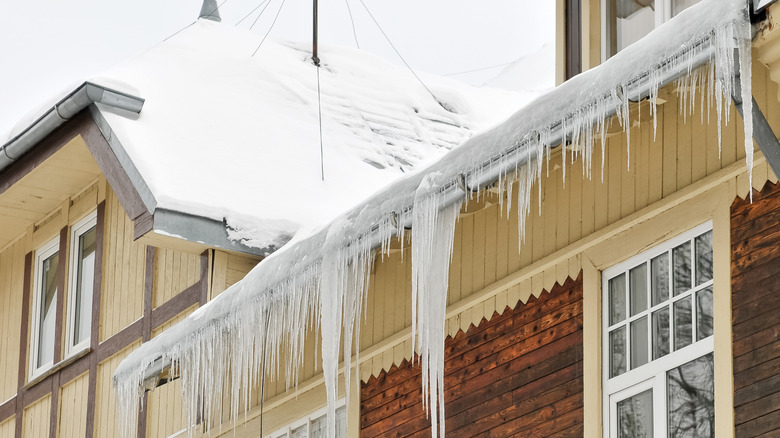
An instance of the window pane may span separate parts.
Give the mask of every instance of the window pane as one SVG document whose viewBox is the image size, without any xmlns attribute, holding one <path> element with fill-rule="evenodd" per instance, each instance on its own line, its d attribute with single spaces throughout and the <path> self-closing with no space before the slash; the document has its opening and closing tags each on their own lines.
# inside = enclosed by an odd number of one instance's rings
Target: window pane
<svg viewBox="0 0 780 438">
<path fill-rule="evenodd" d="M 714 409 L 713 354 L 711 353 L 667 372 L 668 424 L 668 437 L 709 437 L 714 436 Z"/>
<path fill-rule="evenodd" d="M 712 265 L 713 261 L 712 248 L 712 230 L 695 238 L 696 262 L 696 286 L 713 279 L 713 270 Z"/>
<path fill-rule="evenodd" d="M 626 362 L 625 353 L 626 349 L 625 342 L 625 326 L 623 326 L 609 333 L 609 341 L 610 345 L 609 348 L 611 360 L 610 361 L 610 377 L 614 377 L 624 373 L 626 370 Z"/>
<path fill-rule="evenodd" d="M 647 309 L 647 303 L 648 299 L 647 294 L 647 264 L 643 262 L 643 264 L 632 269 L 629 274 L 630 292 L 630 297 L 631 317 Z"/>
<path fill-rule="evenodd" d="M 634 396 L 621 401 L 617 403 L 618 431 L 618 437 L 637 438 L 649 438 L 653 437 L 653 433 L 652 390 L 648 390 Z"/>
<path fill-rule="evenodd" d="M 701 0 L 671 0 L 672 6 L 672 16 L 675 16 L 681 12 L 685 9 L 699 2 Z"/>
<path fill-rule="evenodd" d="M 323 415 L 311 421 L 311 438 L 323 438 L 327 436 L 326 432 L 327 424 L 327 415 Z"/>
<path fill-rule="evenodd" d="M 713 296 L 712 287 L 709 287 L 697 292 L 697 340 L 703 339 L 709 336 L 713 335 Z"/>
<path fill-rule="evenodd" d="M 342 438 L 347 436 L 346 406 L 342 406 L 336 410 L 336 437 Z"/>
<path fill-rule="evenodd" d="M 674 303 L 674 341 L 675 351 L 689 345 L 692 343 L 692 326 L 691 303 L 691 299 L 689 296 Z"/>
<path fill-rule="evenodd" d="M 305 424 L 301 426 L 292 430 L 291 429 L 290 436 L 292 438 L 308 438 L 308 432 L 307 425 Z"/>
<path fill-rule="evenodd" d="M 690 251 L 691 247 L 690 242 L 687 242 L 673 249 L 673 268 L 674 290 L 674 295 L 676 296 L 691 289 L 691 274 Z"/>
<path fill-rule="evenodd" d="M 652 259 L 651 264 L 652 305 L 656 305 L 669 299 L 669 254 L 667 252 Z"/>
<path fill-rule="evenodd" d="M 657 359 L 669 353 L 669 308 L 664 306 L 663 308 L 653 313 L 652 317 L 653 331 L 652 341 L 653 345 L 653 360 Z"/>
<path fill-rule="evenodd" d="M 92 294 L 94 279 L 95 256 L 96 242 L 96 228 L 94 227 L 85 233 L 79 236 L 78 243 L 77 279 L 74 303 L 75 306 L 73 326 L 74 332 L 71 346 L 74 346 L 89 338 L 91 318 Z"/>
<path fill-rule="evenodd" d="M 647 316 L 645 316 L 631 323 L 631 369 L 634 369 L 648 362 L 648 345 L 649 341 L 648 336 L 648 320 Z"/>
<path fill-rule="evenodd" d="M 655 6 L 653 0 L 610 0 L 608 4 L 610 45 L 610 54 L 614 54 L 618 51 L 637 41 L 652 31 L 655 25 Z"/>
<path fill-rule="evenodd" d="M 56 312 L 57 290 L 57 273 L 59 265 L 59 260 L 58 253 L 56 253 L 43 261 L 41 265 L 40 306 L 38 344 L 37 367 L 53 362 Z"/>
<path fill-rule="evenodd" d="M 609 294 L 610 320 L 609 324 L 612 325 L 625 319 L 626 315 L 626 292 L 625 275 L 621 275 L 610 280 L 609 281 Z"/>
</svg>

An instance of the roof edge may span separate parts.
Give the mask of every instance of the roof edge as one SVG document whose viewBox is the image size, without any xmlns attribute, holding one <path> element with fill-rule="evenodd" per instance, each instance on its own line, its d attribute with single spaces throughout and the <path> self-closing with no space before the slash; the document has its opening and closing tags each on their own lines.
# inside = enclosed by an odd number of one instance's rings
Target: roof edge
<svg viewBox="0 0 780 438">
<path fill-rule="evenodd" d="M 250 247 L 229 238 L 226 222 L 182 212 L 158 207 L 153 214 L 153 223 L 148 231 L 193 242 L 200 243 L 212 247 L 235 252 L 264 257 L 273 252 L 277 248 L 256 248 Z"/>
<path fill-rule="evenodd" d="M 111 107 L 132 112 L 137 114 L 141 112 L 145 99 L 125 93 L 87 81 L 79 86 L 19 133 L 12 138 L 0 148 L 0 171 L 5 169 L 27 152 L 37 145 L 43 139 L 60 126 L 93 103 L 102 103 Z"/>
</svg>

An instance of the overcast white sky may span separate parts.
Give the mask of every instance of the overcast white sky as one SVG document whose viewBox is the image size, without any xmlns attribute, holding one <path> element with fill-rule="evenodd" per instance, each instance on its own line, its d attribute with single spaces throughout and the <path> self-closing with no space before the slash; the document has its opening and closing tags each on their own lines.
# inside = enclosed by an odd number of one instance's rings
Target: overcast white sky
<svg viewBox="0 0 780 438">
<path fill-rule="evenodd" d="M 103 70 L 155 44 L 194 21 L 198 15 L 203 0 L 139 0 L 127 1 L 93 0 L 33 0 L 19 1 L 3 0 L 0 18 L 0 138 L 27 113 Z M 554 38 L 554 0 L 362 0 L 413 69 L 440 74 L 448 74 L 506 64 L 534 51 Z M 360 47 L 396 63 L 400 61 L 369 16 L 360 0 L 320 0 L 320 45 L 334 44 L 356 46 L 347 4 L 351 10 Z M 267 0 L 267 8 L 252 30 L 265 35 L 282 5 L 278 19 L 270 34 L 272 38 L 296 41 L 311 41 L 312 0 Z M 219 0 L 223 23 L 234 25 L 265 0 Z M 501 67 L 453 77 L 478 85 L 499 73 Z M 238 25 L 247 29 L 259 14 L 261 7 Z"/>
</svg>

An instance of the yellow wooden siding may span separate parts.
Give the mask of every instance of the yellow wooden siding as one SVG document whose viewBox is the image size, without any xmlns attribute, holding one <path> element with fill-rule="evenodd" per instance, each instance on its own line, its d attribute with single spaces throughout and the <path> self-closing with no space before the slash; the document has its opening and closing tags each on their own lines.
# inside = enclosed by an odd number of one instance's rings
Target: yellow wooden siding
<svg viewBox="0 0 780 438">
<path fill-rule="evenodd" d="M 0 255 L 0 333 L 4 334 L 0 338 L 0 401 L 8 400 L 16 394 L 18 383 L 19 346 L 21 323 L 21 300 L 23 285 L 25 250 L 24 240 L 18 240 L 3 251 Z"/>
<path fill-rule="evenodd" d="M 201 263 L 199 255 L 184 252 L 171 249 L 157 249 L 155 258 L 153 308 L 158 307 L 200 280 L 200 273 Z"/>
<path fill-rule="evenodd" d="M 184 407 L 182 402 L 181 387 L 180 380 L 176 380 L 147 393 L 147 421 L 146 438 L 166 438 L 185 428 Z"/>
<path fill-rule="evenodd" d="M 233 254 L 227 254 L 227 261 L 225 283 L 225 289 L 239 281 L 260 261 L 255 258 L 241 256 Z"/>
<path fill-rule="evenodd" d="M 144 294 L 145 245 L 133 241 L 133 224 L 126 214 L 113 191 L 107 189 L 106 200 L 103 270 L 103 282 L 101 296 L 101 328 L 100 338 L 103 342 L 143 316 Z"/>
<path fill-rule="evenodd" d="M 113 386 L 112 377 L 117 367 L 128 354 L 140 346 L 140 341 L 132 344 L 120 352 L 99 364 L 97 372 L 96 399 L 94 433 L 94 437 L 111 437 L 118 436 L 119 432 L 117 420 L 117 398 Z"/>
<path fill-rule="evenodd" d="M 85 373 L 63 386 L 60 391 L 59 402 L 58 427 L 58 437 L 85 437 L 86 429 L 88 388 L 89 384 L 89 374 Z"/>
<path fill-rule="evenodd" d="M 15 434 L 15 417 L 13 417 L 1 423 L 0 424 L 0 438 L 14 438 Z"/>
<path fill-rule="evenodd" d="M 24 410 L 23 417 L 23 424 L 22 435 L 26 438 L 48 438 L 50 429 L 51 396 L 47 395 L 30 405 Z"/>
</svg>

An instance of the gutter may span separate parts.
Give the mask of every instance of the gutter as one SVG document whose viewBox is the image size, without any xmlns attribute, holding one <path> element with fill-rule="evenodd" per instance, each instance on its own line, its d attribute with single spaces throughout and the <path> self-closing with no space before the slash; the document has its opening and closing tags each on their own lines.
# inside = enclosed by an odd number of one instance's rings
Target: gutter
<svg viewBox="0 0 780 438">
<path fill-rule="evenodd" d="M 93 103 L 101 103 L 107 106 L 139 114 L 144 104 L 144 99 L 90 82 L 85 82 L 72 92 L 57 103 L 29 126 L 0 147 L 0 172 L 5 169 L 31 149 L 53 131 Z"/>
</svg>

